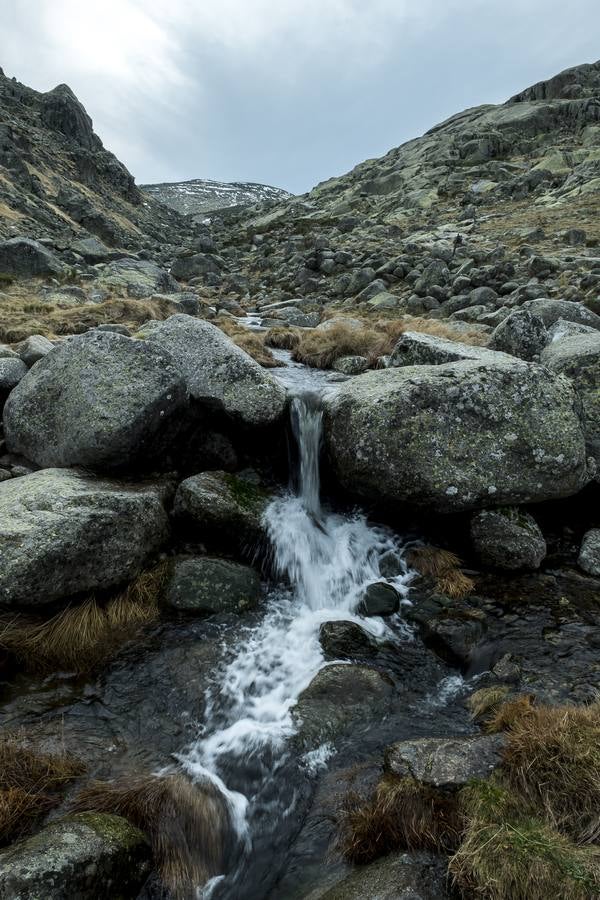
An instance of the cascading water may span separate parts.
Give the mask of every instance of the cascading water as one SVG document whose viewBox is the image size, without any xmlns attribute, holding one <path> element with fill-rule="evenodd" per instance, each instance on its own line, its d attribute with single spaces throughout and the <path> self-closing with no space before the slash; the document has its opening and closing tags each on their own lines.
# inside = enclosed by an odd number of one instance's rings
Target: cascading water
<svg viewBox="0 0 600 900">
<path fill-rule="evenodd" d="M 402 553 L 397 537 L 386 528 L 370 526 L 363 514 L 342 515 L 323 508 L 320 501 L 319 466 L 323 416 L 322 397 L 313 391 L 299 393 L 292 401 L 292 425 L 299 453 L 295 488 L 271 502 L 265 513 L 265 525 L 272 547 L 274 568 L 283 583 L 270 592 L 265 617 L 248 632 L 218 676 L 218 688 L 209 689 L 206 718 L 199 740 L 178 759 L 195 780 L 209 779 L 219 787 L 231 805 L 233 819 L 245 850 L 250 849 L 252 838 L 248 824 L 251 808 L 260 801 L 263 787 L 286 757 L 286 743 L 296 729 L 292 711 L 299 695 L 325 663 L 319 640 L 319 628 L 324 622 L 341 619 L 355 621 L 376 638 L 397 639 L 381 618 L 363 618 L 355 612 L 367 585 L 382 580 L 378 559 L 389 550 Z M 276 793 L 270 802 L 272 816 L 283 817 L 288 802 Z M 405 596 L 409 576 L 407 572 L 390 581 Z M 327 758 L 323 748 L 315 748 L 311 758 Z"/>
</svg>

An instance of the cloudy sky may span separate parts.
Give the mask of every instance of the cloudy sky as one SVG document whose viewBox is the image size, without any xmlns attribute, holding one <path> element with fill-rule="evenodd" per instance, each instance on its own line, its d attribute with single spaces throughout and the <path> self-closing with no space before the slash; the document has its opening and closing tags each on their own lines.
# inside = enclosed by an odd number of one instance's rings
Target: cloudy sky
<svg viewBox="0 0 600 900">
<path fill-rule="evenodd" d="M 341 174 L 365 158 L 378 156 L 465 107 L 508 99 L 511 94 L 566 67 L 600 58 L 600 0 L 393 0 L 1 0 L 0 63 L 6 73 L 41 91 L 65 81 L 85 104 L 105 145 L 124 161 L 140 183 L 201 178 L 265 182 L 300 193 L 332 175 Z"/>
</svg>

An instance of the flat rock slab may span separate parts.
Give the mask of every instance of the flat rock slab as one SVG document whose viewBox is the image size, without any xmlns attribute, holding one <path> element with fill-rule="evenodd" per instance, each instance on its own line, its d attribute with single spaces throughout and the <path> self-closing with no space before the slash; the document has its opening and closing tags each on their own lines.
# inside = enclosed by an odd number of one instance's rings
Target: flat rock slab
<svg viewBox="0 0 600 900">
<path fill-rule="evenodd" d="M 399 742 L 388 747 L 385 754 L 385 764 L 386 770 L 402 777 L 412 777 L 424 784 L 441 789 L 449 789 L 462 787 L 473 779 L 486 779 L 501 762 L 501 751 L 505 742 L 504 735 L 479 735 L 471 737 L 441 738 L 423 738 Z"/>
</svg>

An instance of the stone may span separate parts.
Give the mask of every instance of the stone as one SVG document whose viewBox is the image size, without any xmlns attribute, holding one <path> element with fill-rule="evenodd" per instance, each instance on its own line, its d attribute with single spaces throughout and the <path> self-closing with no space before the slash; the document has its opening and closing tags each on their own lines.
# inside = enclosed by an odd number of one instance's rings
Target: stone
<svg viewBox="0 0 600 900">
<path fill-rule="evenodd" d="M 113 249 L 109 249 L 105 244 L 96 237 L 89 237 L 74 241 L 71 245 L 71 249 L 80 256 L 88 263 L 93 264 L 101 263 L 113 260 L 123 256 L 123 254 Z"/>
<path fill-rule="evenodd" d="M 166 485 L 154 482 L 133 485 L 99 478 L 73 470 L 48 468 L 0 483 L 0 604 L 9 607 L 40 607 L 83 593 L 118 586 L 134 578 L 149 560 L 165 543 L 169 534 L 168 518 L 163 504 L 169 492 Z"/>
<path fill-rule="evenodd" d="M 332 365 L 333 370 L 348 376 L 358 375 L 367 370 L 368 366 L 368 362 L 367 358 L 359 355 L 347 356 L 338 358 Z"/>
<path fill-rule="evenodd" d="M 566 300 L 541 298 L 524 301 L 521 308 L 542 319 L 548 329 L 559 319 L 562 319 L 588 326 L 600 331 L 600 317 L 581 303 Z"/>
<path fill-rule="evenodd" d="M 580 400 L 566 378 L 552 374 L 547 368 L 495 353 L 492 360 L 469 360 L 437 366 L 414 366 L 371 371 L 344 383 L 325 403 L 325 441 L 337 480 L 347 490 L 369 501 L 403 504 L 440 513 L 500 505 L 529 503 L 573 495 L 592 479 L 596 467 L 588 461 Z"/>
<path fill-rule="evenodd" d="M 30 369 L 10 396 L 4 411 L 5 436 L 9 450 L 22 455 L 41 466 L 82 466 L 98 471 L 125 469 L 157 458 L 172 441 L 178 418 L 186 408 L 188 400 L 186 386 L 170 355 L 155 344 L 131 339 L 118 334 L 93 330 L 61 343 Z"/>
<path fill-rule="evenodd" d="M 365 305 L 374 310 L 385 309 L 397 310 L 401 305 L 401 301 L 399 297 L 387 291 L 380 291 L 367 301 Z"/>
<path fill-rule="evenodd" d="M 548 344 L 564 338 L 579 334 L 587 334 L 594 333 L 595 329 L 589 326 L 567 320 L 560 318 L 547 330 Z"/>
<path fill-rule="evenodd" d="M 23 237 L 17 237 L 0 242 L 0 273 L 22 277 L 51 276 L 62 275 L 65 271 L 65 267 L 53 253 L 39 242 Z"/>
<path fill-rule="evenodd" d="M 28 368 L 52 350 L 54 345 L 49 339 L 42 335 L 32 335 L 17 345 L 18 355 Z"/>
<path fill-rule="evenodd" d="M 19 383 L 28 372 L 27 366 L 21 359 L 10 357 L 0 357 L 0 412 L 4 406 L 6 400 L 12 391 Z"/>
<path fill-rule="evenodd" d="M 208 322 L 178 313 L 164 321 L 148 323 L 139 334 L 148 346 L 169 354 L 186 385 L 192 398 L 206 405 L 223 409 L 225 413 L 249 426 L 262 426 L 269 425 L 281 419 L 287 406 L 287 395 L 283 386 L 246 353 L 234 344 L 220 329 Z"/>
<path fill-rule="evenodd" d="M 517 309 L 500 322 L 492 333 L 489 345 L 490 349 L 507 353 L 525 360 L 531 361 L 539 357 L 548 340 L 548 332 L 542 319 L 525 309 Z"/>
<path fill-rule="evenodd" d="M 359 614 L 365 616 L 385 616 L 392 615 L 398 612 L 400 604 L 400 596 L 397 590 L 391 585 L 386 582 L 377 582 L 368 586 L 358 608 Z"/>
<path fill-rule="evenodd" d="M 100 288 L 123 294 L 135 299 L 146 298 L 158 293 L 175 294 L 180 291 L 180 287 L 172 275 L 152 261 L 130 258 L 123 258 L 108 263 L 101 268 L 99 276 L 95 284 Z"/>
<path fill-rule="evenodd" d="M 303 900 L 449 900 L 450 896 L 447 885 L 447 860 L 443 857 L 424 852 L 417 853 L 391 853 L 367 865 L 357 866 L 352 869 L 349 874 L 345 874 L 332 886 L 329 881 L 305 894 L 298 896 Z"/>
<path fill-rule="evenodd" d="M 226 613 L 240 614 L 256 607 L 260 598 L 261 590 L 260 578 L 257 572 L 250 567 L 225 559 L 206 557 L 191 557 L 172 560 L 164 595 L 164 604 L 177 612 L 205 614 Z"/>
<path fill-rule="evenodd" d="M 222 266 L 214 256 L 204 253 L 198 253 L 179 257 L 175 260 L 171 268 L 171 273 L 174 277 L 187 281 L 192 278 L 209 274 L 221 274 Z"/>
<path fill-rule="evenodd" d="M 505 736 L 498 734 L 491 735 L 462 736 L 446 738 L 420 738 L 398 742 L 388 747 L 384 753 L 385 770 L 400 777 L 412 777 L 421 783 L 440 790 L 457 790 L 475 779 L 486 780 L 501 763 L 501 752 L 505 743 Z"/>
<path fill-rule="evenodd" d="M 269 494 L 253 479 L 242 474 L 232 474 L 221 471 L 210 471 L 201 473 L 186 479 L 180 484 L 175 495 L 174 512 L 176 518 L 189 527 L 190 525 L 205 538 L 220 538 L 239 550 L 253 548 L 257 543 L 267 540 L 262 520 L 265 509 L 271 498 Z"/>
<path fill-rule="evenodd" d="M 420 296 L 426 296 L 429 292 L 430 288 L 434 286 L 441 286 L 447 284 L 450 278 L 448 267 L 442 260 L 433 260 L 427 267 L 415 283 L 415 291 Z"/>
<path fill-rule="evenodd" d="M 301 744 L 316 747 L 374 719 L 379 721 L 389 708 L 393 691 L 393 683 L 378 670 L 367 666 L 330 664 L 321 669 L 300 695 L 291 713 L 299 729 L 299 737 Z"/>
<path fill-rule="evenodd" d="M 399 553 L 394 550 L 388 550 L 379 557 L 379 569 L 380 575 L 384 578 L 394 578 L 400 575 L 405 571 L 402 559 Z"/>
<path fill-rule="evenodd" d="M 507 570 L 537 570 L 547 553 L 546 543 L 542 533 L 534 518 L 527 512 L 514 507 L 494 510 L 484 510 L 475 514 L 471 521 L 471 540 L 476 553 L 484 565 Z"/>
<path fill-rule="evenodd" d="M 585 534 L 583 538 L 578 559 L 578 564 L 583 571 L 595 577 L 600 577 L 600 529 L 590 529 Z"/>
<path fill-rule="evenodd" d="M 320 626 L 319 639 L 326 659 L 331 660 L 365 658 L 376 656 L 379 648 L 378 642 L 366 631 L 354 622 L 341 620 L 326 622 Z"/>
<path fill-rule="evenodd" d="M 489 358 L 490 352 L 487 348 L 479 347 L 419 332 L 405 332 L 400 337 L 392 352 L 390 359 L 390 366 L 394 367 L 424 365 L 441 365 L 446 363 L 473 359 L 477 360 Z"/>
<path fill-rule="evenodd" d="M 594 332 L 587 334 L 579 334 L 564 338 L 548 345 L 541 355 L 541 362 L 555 373 L 561 373 L 573 383 L 582 402 L 584 414 L 585 432 L 588 452 L 600 463 L 600 333 Z"/>
<path fill-rule="evenodd" d="M 122 900 L 135 900 L 151 871 L 152 863 L 150 847 L 144 834 L 122 817 L 110 814 L 85 812 L 52 821 L 36 834 L 0 851 L 0 900 Z"/>
</svg>

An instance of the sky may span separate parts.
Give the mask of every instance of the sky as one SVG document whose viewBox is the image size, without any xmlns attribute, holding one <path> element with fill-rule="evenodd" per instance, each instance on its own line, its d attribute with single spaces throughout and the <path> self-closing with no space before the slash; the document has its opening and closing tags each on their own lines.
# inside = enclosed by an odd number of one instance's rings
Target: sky
<svg viewBox="0 0 600 900">
<path fill-rule="evenodd" d="M 378 157 L 466 107 L 504 101 L 514 93 L 565 68 L 600 58 L 600 0 L 401 0 L 0 0 L 0 65 L 6 74 L 42 92 L 66 82 L 82 101 L 106 147 L 122 160 L 140 183 L 206 178 L 227 181 L 256 181 L 302 193 L 327 178 L 344 173 L 366 158 Z"/>
</svg>

